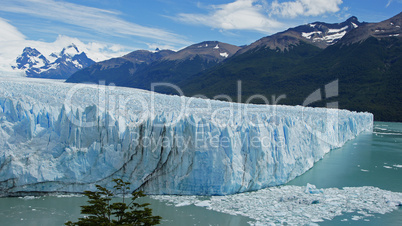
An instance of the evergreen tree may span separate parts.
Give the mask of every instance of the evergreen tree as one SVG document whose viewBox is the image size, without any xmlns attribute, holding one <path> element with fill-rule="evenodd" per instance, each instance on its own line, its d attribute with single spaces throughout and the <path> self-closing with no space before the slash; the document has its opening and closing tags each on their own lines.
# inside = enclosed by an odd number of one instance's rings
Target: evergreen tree
<svg viewBox="0 0 402 226">
<path fill-rule="evenodd" d="M 130 188 L 130 182 L 125 182 L 121 179 L 115 179 L 113 180 L 116 184 L 113 192 L 99 185 L 96 185 L 98 191 L 85 191 L 84 195 L 88 197 L 88 205 L 81 206 L 81 214 L 88 215 L 83 218 L 79 218 L 77 222 L 73 222 L 69 221 L 64 224 L 68 226 L 90 226 L 94 225 L 99 226 L 132 225 L 142 225 L 146 226 L 159 224 L 161 217 L 152 215 L 152 209 L 148 208 L 149 203 L 141 204 L 135 202 L 136 199 L 145 196 L 142 191 L 133 192 L 131 200 L 127 205 L 126 200 L 126 195 Z M 122 194 L 123 198 L 122 202 L 117 202 L 111 203 L 112 199 L 117 193 Z"/>
</svg>

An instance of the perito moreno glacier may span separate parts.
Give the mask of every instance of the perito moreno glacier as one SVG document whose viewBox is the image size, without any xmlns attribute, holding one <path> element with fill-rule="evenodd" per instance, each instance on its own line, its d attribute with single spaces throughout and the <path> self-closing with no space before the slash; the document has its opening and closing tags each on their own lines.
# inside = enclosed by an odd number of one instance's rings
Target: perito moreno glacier
<svg viewBox="0 0 402 226">
<path fill-rule="evenodd" d="M 190 97 L 164 95 L 142 90 L 109 86 L 70 84 L 55 81 L 10 77 L 3 77 L 0 82 L 0 195 L 23 194 L 27 192 L 79 192 L 95 188 L 95 184 L 110 186 L 113 178 L 121 178 L 132 183 L 131 189 L 141 189 L 150 194 L 211 195 L 223 195 L 250 191 L 283 184 L 304 173 L 332 149 L 339 147 L 362 132 L 371 132 L 373 128 L 373 115 L 369 113 L 358 113 L 345 110 L 292 106 L 258 105 L 234 103 Z"/>
</svg>

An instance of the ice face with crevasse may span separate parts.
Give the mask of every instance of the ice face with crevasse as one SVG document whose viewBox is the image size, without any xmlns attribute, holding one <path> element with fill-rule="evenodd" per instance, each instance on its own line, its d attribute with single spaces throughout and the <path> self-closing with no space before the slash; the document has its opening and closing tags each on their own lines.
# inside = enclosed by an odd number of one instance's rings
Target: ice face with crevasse
<svg viewBox="0 0 402 226">
<path fill-rule="evenodd" d="M 112 179 L 121 178 L 132 183 L 131 188 L 144 190 L 148 194 L 215 195 L 240 193 L 283 184 L 307 171 L 331 149 L 340 147 L 347 141 L 366 131 L 371 133 L 373 126 L 373 115 L 369 113 L 360 113 L 343 110 L 305 107 L 243 104 L 189 97 L 164 95 L 142 90 L 118 87 L 80 84 L 67 84 L 55 81 L 10 77 L 3 77 L 0 82 L 0 189 L 2 194 L 37 191 L 50 192 L 79 192 L 95 188 L 94 185 L 112 186 Z"/>
</svg>

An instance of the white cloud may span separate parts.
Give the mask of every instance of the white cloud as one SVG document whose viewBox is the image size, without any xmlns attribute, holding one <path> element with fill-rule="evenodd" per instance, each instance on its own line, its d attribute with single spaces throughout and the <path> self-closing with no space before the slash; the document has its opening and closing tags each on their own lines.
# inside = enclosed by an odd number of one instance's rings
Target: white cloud
<svg viewBox="0 0 402 226">
<path fill-rule="evenodd" d="M 1 34 L 0 38 L 0 42 L 12 41 L 17 40 L 24 40 L 25 38 L 25 36 L 21 33 L 13 26 L 6 20 L 2 18 L 0 18 L 0 30 Z"/>
<path fill-rule="evenodd" d="M 180 13 L 175 19 L 186 23 L 203 25 L 224 30 L 252 30 L 267 33 L 281 29 L 286 26 L 273 16 L 280 16 L 283 18 L 294 18 L 300 16 L 316 16 L 323 15 L 327 13 L 334 13 L 339 11 L 343 0 L 298 0 L 279 2 L 276 0 L 269 4 L 266 0 L 237 0 L 227 4 L 209 6 L 210 12 L 206 14 L 192 14 Z"/>
<path fill-rule="evenodd" d="M 266 1 L 246 0 L 236 0 L 235 2 L 219 5 L 214 5 L 209 8 L 213 9 L 207 14 L 191 14 L 181 13 L 174 19 L 187 23 L 205 25 L 214 28 L 229 30 L 253 30 L 265 33 L 268 33 L 277 28 L 283 26 L 280 22 L 270 18 L 266 13 Z"/>
<path fill-rule="evenodd" d="M 386 7 L 387 9 L 391 4 L 392 3 L 396 2 L 397 3 L 401 4 L 402 2 L 402 0 L 388 0 L 388 4 L 387 2 Z"/>
<path fill-rule="evenodd" d="M 299 0 L 284 2 L 280 3 L 276 0 L 271 3 L 271 14 L 275 15 L 279 15 L 285 17 L 289 17 L 294 18 L 298 16 L 317 16 L 322 15 L 328 13 L 334 13 L 340 10 L 339 6 L 344 2 L 341 0 Z"/>
<path fill-rule="evenodd" d="M 55 41 L 50 43 L 37 41 L 25 41 L 24 44 L 29 46 L 38 49 L 41 53 L 45 55 L 45 56 L 55 52 L 60 52 L 64 48 L 74 43 L 80 51 L 82 51 L 86 53 L 88 57 L 95 61 L 102 61 L 110 58 L 117 57 L 121 56 L 128 53 L 128 48 L 117 44 L 109 44 L 94 42 L 85 43 L 80 40 L 79 39 L 61 35 L 60 34 Z"/>
<path fill-rule="evenodd" d="M 134 23 L 129 22 L 119 18 L 120 13 L 118 12 L 91 7 L 70 3 L 64 1 L 46 0 L 2 0 L 0 11 L 24 14 L 40 18 L 48 19 L 50 20 L 81 27 L 96 32 L 113 36 L 118 36 L 122 37 L 133 36 L 148 38 L 158 40 L 177 45 L 189 44 L 185 39 L 185 38 L 173 33 L 160 29 L 142 26 Z"/>
<path fill-rule="evenodd" d="M 10 24 L 5 19 L 1 18 L 0 19 L 0 71 L 12 71 L 11 66 L 15 64 L 15 60 L 22 52 L 25 47 L 33 47 L 46 56 L 50 55 L 52 53 L 59 53 L 64 48 L 73 43 L 78 47 L 78 49 L 86 53 L 88 57 L 96 61 L 100 61 L 115 57 L 121 56 L 129 52 L 128 48 L 120 45 L 103 43 L 93 42 L 85 43 L 76 38 L 61 35 L 53 42 L 47 42 L 28 40 L 26 38 L 19 30 Z"/>
</svg>

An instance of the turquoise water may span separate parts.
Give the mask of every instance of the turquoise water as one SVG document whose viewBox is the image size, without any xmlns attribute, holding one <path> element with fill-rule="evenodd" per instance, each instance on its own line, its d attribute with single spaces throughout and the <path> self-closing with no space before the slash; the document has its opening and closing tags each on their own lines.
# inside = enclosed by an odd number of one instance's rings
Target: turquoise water
<svg viewBox="0 0 402 226">
<path fill-rule="evenodd" d="M 355 139 L 346 143 L 342 148 L 333 150 L 329 153 L 321 160 L 315 164 L 313 168 L 301 176 L 288 183 L 290 185 L 299 185 L 304 186 L 308 183 L 314 184 L 319 188 L 368 186 L 372 186 L 391 191 L 402 192 L 402 123 L 375 122 L 374 127 L 374 132 L 361 134 Z"/>
<path fill-rule="evenodd" d="M 366 133 L 347 143 L 341 148 L 331 151 L 310 170 L 287 184 L 304 186 L 308 183 L 313 184 L 320 188 L 368 186 L 373 186 L 396 192 L 402 192 L 402 123 L 375 122 L 374 133 Z M 61 225 L 68 220 L 76 220 L 80 215 L 80 205 L 84 205 L 87 200 L 83 197 L 64 197 L 47 196 L 31 198 L 0 198 L 0 225 L 21 225 L 25 226 L 48 225 Z M 165 203 L 145 197 L 142 201 L 151 203 L 154 213 L 163 217 L 162 225 L 246 225 L 252 220 L 246 217 L 229 215 L 208 210 L 204 208 L 191 205 L 180 207 L 169 206 Z M 390 213 L 382 215 L 376 214 L 363 220 L 355 221 L 351 220 L 353 213 L 349 213 L 335 218 L 330 221 L 321 222 L 320 225 L 402 225 L 402 208 Z"/>
<path fill-rule="evenodd" d="M 362 134 L 355 139 L 345 144 L 342 148 L 331 151 L 310 170 L 301 176 L 288 183 L 288 185 L 295 185 L 304 186 L 308 183 L 314 184 L 318 188 L 372 186 L 396 192 L 402 192 L 402 123 L 374 122 L 374 132 Z M 402 225 L 402 207 L 396 211 L 383 215 L 377 214 L 373 217 L 366 219 L 367 221 L 340 221 L 344 219 L 351 219 L 352 214 L 348 214 L 341 216 L 335 218 L 331 221 L 320 223 L 320 225 Z"/>
<path fill-rule="evenodd" d="M 28 198 L 0 198 L 0 226 L 44 226 L 63 225 L 67 220 L 76 221 L 80 216 L 80 205 L 87 205 L 85 197 L 66 197 L 47 196 L 43 197 L 37 197 L 32 199 Z M 153 214 L 162 216 L 162 225 L 239 225 L 246 225 L 251 219 L 240 216 L 234 216 L 213 211 L 201 207 L 191 206 L 179 207 L 167 206 L 165 203 L 145 197 L 140 201 L 150 203 L 153 210 Z"/>
</svg>

